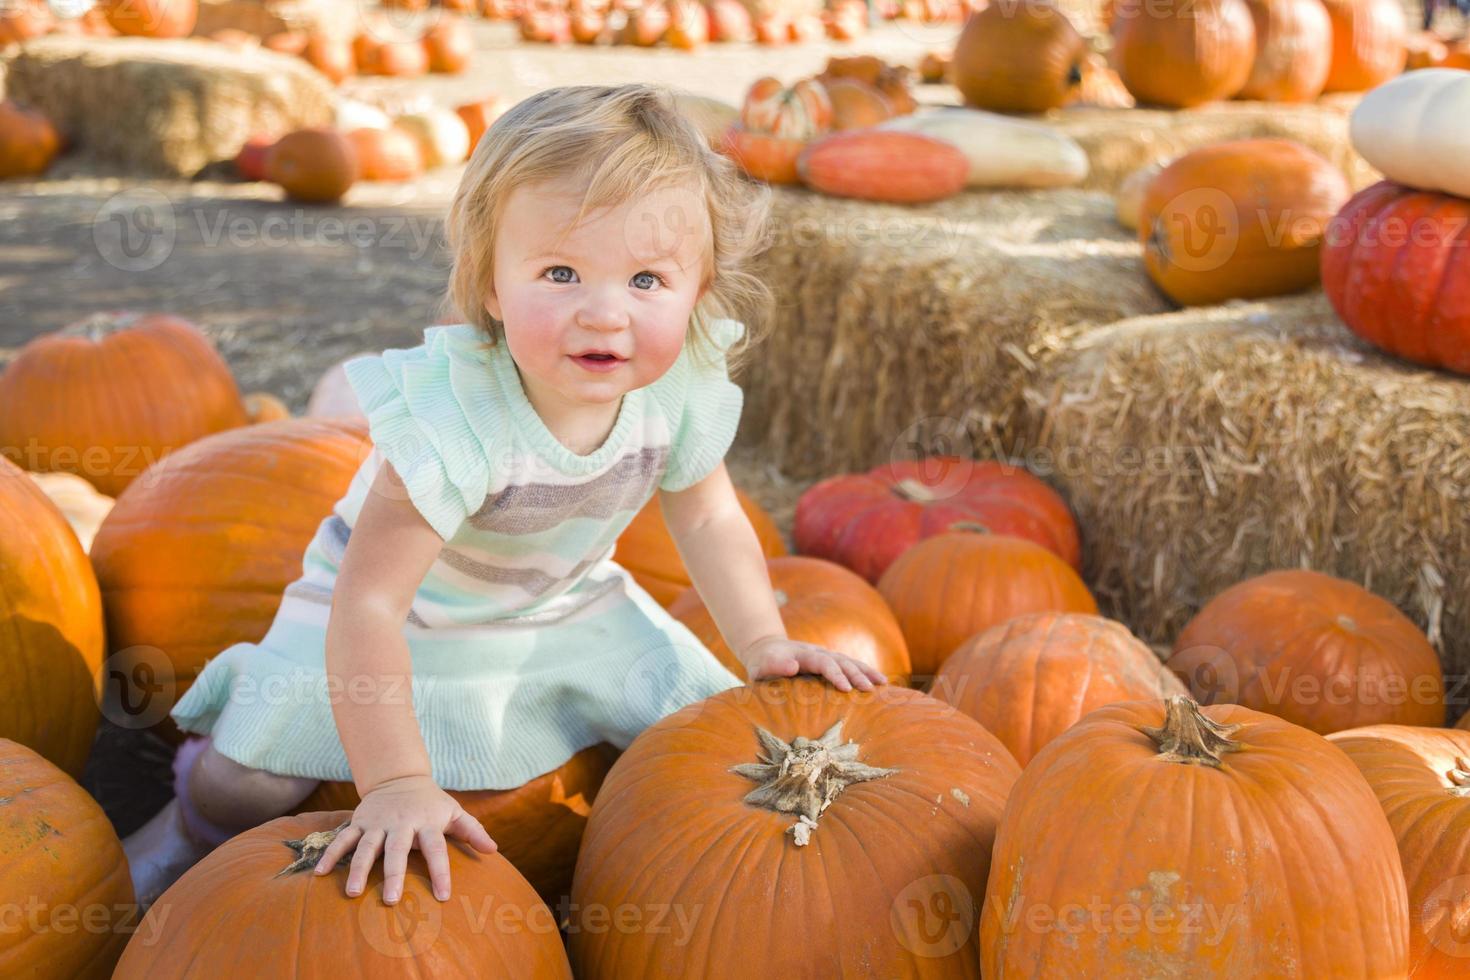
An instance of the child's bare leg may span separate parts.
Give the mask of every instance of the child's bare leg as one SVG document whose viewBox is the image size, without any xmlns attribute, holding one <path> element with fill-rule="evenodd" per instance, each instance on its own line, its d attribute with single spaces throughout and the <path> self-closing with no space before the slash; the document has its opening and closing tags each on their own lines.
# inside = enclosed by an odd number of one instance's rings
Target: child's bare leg
<svg viewBox="0 0 1470 980">
<path fill-rule="evenodd" d="M 214 751 L 211 739 L 192 737 L 179 748 L 174 762 L 175 798 L 124 843 L 139 904 L 148 905 L 191 866 L 229 837 L 294 809 L 319 784 L 317 779 L 277 775 L 243 766 Z"/>
</svg>

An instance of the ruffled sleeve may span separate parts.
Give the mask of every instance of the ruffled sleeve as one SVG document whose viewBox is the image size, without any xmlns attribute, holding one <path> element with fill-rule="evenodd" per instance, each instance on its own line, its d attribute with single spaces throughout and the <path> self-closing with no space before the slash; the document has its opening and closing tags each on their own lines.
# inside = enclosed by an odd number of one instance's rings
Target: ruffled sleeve
<svg viewBox="0 0 1470 980">
<path fill-rule="evenodd" d="M 712 472 L 724 458 L 735 435 L 743 405 L 743 391 L 728 378 L 725 353 L 744 333 L 744 324 L 730 319 L 718 319 L 710 323 L 709 332 L 718 350 L 711 365 L 695 360 L 688 346 L 662 381 L 657 397 L 668 418 L 671 444 L 667 468 L 659 485 L 661 490 L 678 491 L 698 483 Z"/>
<path fill-rule="evenodd" d="M 492 417 L 497 400 L 481 396 L 490 371 L 482 361 L 472 326 L 433 327 L 425 332 L 425 344 L 408 350 L 387 350 L 383 354 L 354 358 L 345 364 L 346 375 L 366 415 L 373 444 L 400 476 L 415 507 L 442 538 L 449 541 L 471 513 L 478 511 L 492 485 L 491 459 L 496 457 L 492 439 L 506 428 Z"/>
</svg>

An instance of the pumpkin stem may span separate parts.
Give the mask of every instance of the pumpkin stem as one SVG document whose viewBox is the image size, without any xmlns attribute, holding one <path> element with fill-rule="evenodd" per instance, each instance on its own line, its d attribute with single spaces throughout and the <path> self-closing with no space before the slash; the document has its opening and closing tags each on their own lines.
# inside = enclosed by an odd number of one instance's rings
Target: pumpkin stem
<svg viewBox="0 0 1470 980">
<path fill-rule="evenodd" d="M 1449 769 L 1447 776 L 1451 783 L 1449 791 L 1452 796 L 1470 796 L 1470 762 L 1463 757 L 1457 757 L 1454 768 Z"/>
<path fill-rule="evenodd" d="M 950 523 L 945 530 L 955 532 L 963 532 L 987 534 L 992 533 L 990 528 L 986 525 L 977 521 L 959 521 Z"/>
<path fill-rule="evenodd" d="M 62 328 L 58 333 L 63 336 L 78 336 L 96 342 L 112 334 L 132 328 L 143 316 L 135 311 L 104 311 L 87 316 Z"/>
<path fill-rule="evenodd" d="M 856 742 L 841 743 L 841 721 L 837 721 L 817 741 L 798 736 L 788 744 L 762 727 L 755 727 L 761 745 L 760 762 L 733 766 L 730 771 L 761 784 L 744 796 L 744 802 L 777 812 L 798 814 L 798 821 L 786 831 L 793 834 L 797 847 L 807 843 L 820 815 L 849 784 L 892 775 L 897 769 L 871 767 L 856 760 L 860 747 Z"/>
<path fill-rule="evenodd" d="M 296 859 L 272 877 L 278 877 L 314 867 L 327 848 L 340 832 L 350 826 L 350 820 L 344 822 L 332 830 L 311 832 L 299 840 L 288 840 L 281 842 L 296 852 Z M 337 863 L 338 867 L 350 864 L 351 853 L 344 855 Z"/>
<path fill-rule="evenodd" d="M 1074 61 L 1069 68 L 1066 81 L 1069 88 L 1081 85 L 1084 79 L 1082 64 L 1080 61 Z"/>
<path fill-rule="evenodd" d="M 1221 767 L 1223 753 L 1240 750 L 1241 745 L 1227 737 L 1242 726 L 1238 724 L 1221 724 L 1204 715 L 1195 701 L 1186 695 L 1176 695 L 1167 700 L 1165 724 L 1160 728 L 1145 727 L 1141 730 L 1155 742 L 1159 749 L 1159 757 L 1165 761 Z"/>
<path fill-rule="evenodd" d="M 938 499 L 938 495 L 933 492 L 929 487 L 919 481 L 909 478 L 904 478 L 895 483 L 892 489 L 895 494 L 906 501 L 924 503 L 928 503 Z"/>
</svg>

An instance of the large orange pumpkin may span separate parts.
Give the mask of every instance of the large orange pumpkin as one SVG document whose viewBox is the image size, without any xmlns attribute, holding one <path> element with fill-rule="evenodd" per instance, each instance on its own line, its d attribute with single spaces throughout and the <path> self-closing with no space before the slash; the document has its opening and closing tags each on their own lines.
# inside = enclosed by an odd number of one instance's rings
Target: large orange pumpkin
<svg viewBox="0 0 1470 980">
<path fill-rule="evenodd" d="M 1288 139 L 1253 139 L 1214 144 L 1187 153 L 1162 170 L 1145 188 L 1138 230 L 1149 275 L 1164 293 L 1181 305 L 1217 304 L 1233 298 L 1256 298 L 1297 292 L 1315 285 L 1320 277 L 1320 248 L 1330 221 L 1352 193 L 1344 176 L 1333 164 L 1311 149 Z"/>
<path fill-rule="evenodd" d="M 1444 694 L 1439 659 L 1422 632 L 1392 604 L 1356 584 L 1309 570 L 1274 571 L 1236 584 L 1211 600 L 1182 630 L 1167 664 L 1201 700 L 1236 703 L 1273 714 L 1323 734 L 1370 724 L 1438 725 L 1444 722 Z"/>
<path fill-rule="evenodd" d="M 348 975 L 369 980 L 386 980 L 416 973 L 437 978 L 512 977 L 534 980 L 571 980 L 565 953 L 552 913 L 502 854 L 467 854 L 452 842 L 448 848 L 452 896 L 443 903 L 433 897 L 426 864 L 417 848 L 410 853 L 400 901 L 388 906 L 381 901 L 382 861 L 376 861 L 363 895 L 346 897 L 347 866 L 320 877 L 307 867 L 282 874 L 305 854 L 321 854 L 315 846 L 352 815 L 339 811 L 280 817 L 230 839 L 189 870 L 152 905 L 118 965 L 115 980 L 181 980 L 186 977 L 323 977 Z"/>
<path fill-rule="evenodd" d="M 98 708 L 104 655 L 102 604 L 88 557 L 62 513 L 26 474 L 0 457 L 0 689 L 7 693 L 0 701 L 0 738 L 11 739 L 31 748 L 74 777 L 80 777 L 91 749 L 99 718 Z"/>
<path fill-rule="evenodd" d="M 995 2 L 969 15 L 954 48 L 951 77 L 967 104 L 983 109 L 1006 112 L 1041 112 L 1064 105 L 1075 95 L 1082 81 L 1082 63 L 1088 51 L 1087 42 L 1052 0 L 1031 0 L 1023 4 Z"/>
<path fill-rule="evenodd" d="M 38 111 L 29 109 L 4 99 L 0 104 L 0 179 L 35 176 L 44 173 L 60 150 L 61 142 L 59 134 L 47 117 Z"/>
<path fill-rule="evenodd" d="M 120 34 L 154 38 L 181 38 L 190 35 L 198 18 L 198 0 L 102 0 L 101 5 L 109 25 Z"/>
<path fill-rule="evenodd" d="M 159 733 L 176 741 L 180 734 L 166 715 L 209 658 L 235 643 L 260 641 L 271 626 L 285 587 L 301 576 L 303 555 L 318 526 L 345 492 L 369 447 L 365 424 L 350 420 L 295 419 L 241 428 L 203 440 L 168 458 L 120 497 L 94 540 L 91 555 L 103 596 L 110 648 L 124 678 L 147 676 L 151 690 L 131 692 L 129 702 L 140 726 L 162 720 Z"/>
<path fill-rule="evenodd" d="M 1115 702 L 1165 697 L 1186 692 L 1183 686 L 1151 650 L 1121 624 L 1097 616 L 1069 613 L 1041 613 L 1013 618 L 970 639 L 944 661 L 933 686 L 933 695 L 976 719 L 1003 742 L 1023 767 L 1045 746 L 1094 709 Z"/>
<path fill-rule="evenodd" d="M 1042 481 L 1023 469 L 1003 463 L 943 456 L 881 465 L 863 474 L 838 475 L 816 483 L 799 497 L 794 518 L 793 539 L 797 552 L 837 561 L 875 583 L 894 560 L 918 540 L 952 529 L 954 525 L 982 526 L 994 533 L 1026 538 L 1053 551 L 1075 568 L 1080 568 L 1080 539 L 1076 523 L 1065 501 Z"/>
<path fill-rule="evenodd" d="M 1253 18 L 1244 0 L 1199 0 L 1195 2 L 1161 5 L 1145 0 L 1122 0 L 1117 4 L 1112 57 L 1122 82 L 1139 102 L 1183 108 L 1231 97 L 1239 93 L 1250 77 L 1256 44 Z"/>
<path fill-rule="evenodd" d="M 1407 60 L 1407 24 L 1405 14 L 1398 0 L 1322 0 L 1332 24 L 1332 57 L 1324 92 L 1366 91 L 1401 73 Z"/>
<path fill-rule="evenodd" d="M 973 636 L 1019 615 L 1041 612 L 1098 613 L 1096 602 L 1076 572 L 1055 554 L 1031 542 L 1011 536 L 955 530 L 924 539 L 903 553 L 882 576 L 877 587 L 894 611 L 907 642 L 916 682 L 931 681 L 946 658 Z"/>
<path fill-rule="evenodd" d="M 360 170 L 352 144 L 341 132 L 329 127 L 312 127 L 291 132 L 280 138 L 268 151 L 266 165 L 267 178 L 282 187 L 289 197 L 306 202 L 329 203 L 340 200 L 360 176 Z"/>
<path fill-rule="evenodd" d="M 571 898 L 590 917 L 569 927 L 569 947 L 578 977 L 589 979 L 645 977 L 837 977 L 978 978 L 974 925 L 989 866 L 992 833 L 1019 768 L 992 734 L 938 701 L 906 688 L 884 687 L 874 692 L 839 692 L 818 679 L 795 678 L 735 688 L 681 709 L 642 732 L 619 760 L 594 805 L 578 862 Z M 652 928 L 593 928 L 592 910 L 668 910 L 668 931 Z M 745 945 L 757 921 L 779 923 L 769 940 Z"/>
<path fill-rule="evenodd" d="M 1361 191 L 1349 200 L 1330 224 L 1320 260 L 1323 289 L 1345 324 L 1363 339 L 1395 355 L 1418 363 L 1470 374 L 1470 242 L 1470 200 L 1447 194 L 1422 192 L 1384 180 Z"/>
<path fill-rule="evenodd" d="M 27 343 L 0 376 L 0 453 L 28 470 L 72 472 L 87 479 L 103 493 L 115 497 L 149 465 L 203 436 L 246 424 L 247 414 L 232 374 L 206 337 L 189 322 L 170 316 L 116 311 L 98 314 Z"/>
<path fill-rule="evenodd" d="M 1391 829 L 1371 790 L 1345 756 L 1319 736 L 1271 716 L 1233 705 L 1201 709 L 1185 696 L 1167 700 L 1134 701 L 1100 707 L 1040 751 L 1014 786 L 997 838 L 981 924 L 982 968 L 986 976 L 1103 977 L 1120 975 L 1234 977 L 1404 977 L 1407 966 L 1409 917 L 1403 872 Z"/>
<path fill-rule="evenodd" d="M 1332 58 L 1332 26 L 1321 0 L 1246 0 L 1254 20 L 1256 35 L 1256 50 L 1249 79 L 1238 95 L 1242 98 L 1267 101 L 1306 102 L 1314 100 L 1323 91 Z"/>
<path fill-rule="evenodd" d="M 127 859 L 109 820 L 93 799 L 63 772 L 23 745 L 0 737 L 0 878 L 5 884 L 7 924 L 0 932 L 0 976 L 107 980 L 138 920 Z"/>
<path fill-rule="evenodd" d="M 610 745 L 600 744 L 581 750 L 560 767 L 512 790 L 448 791 L 466 811 L 480 821 L 504 855 L 554 909 L 569 892 L 576 858 L 593 800 L 618 754 Z M 324 781 L 294 811 L 300 813 L 329 810 L 355 810 L 361 800 L 352 782 Z"/>
<path fill-rule="evenodd" d="M 1411 920 L 1409 943 L 1410 978 L 1455 977 L 1465 974 L 1466 938 L 1464 930 L 1465 910 L 1470 907 L 1470 782 L 1470 732 L 1399 725 L 1381 725 L 1350 729 L 1329 736 L 1329 740 L 1348 755 L 1375 793 L 1394 832 L 1407 885 Z"/>
<path fill-rule="evenodd" d="M 906 684 L 911 670 L 906 643 L 897 621 L 880 594 L 858 575 L 830 561 L 800 556 L 769 558 L 768 569 L 781 617 L 790 639 L 819 645 L 877 667 L 893 684 Z M 669 607 L 669 612 L 691 630 L 722 664 L 744 680 L 749 675 L 724 640 L 715 621 L 696 590 L 689 587 Z"/>
<path fill-rule="evenodd" d="M 666 609 L 687 588 L 692 584 L 673 538 L 664 522 L 658 498 L 656 494 L 639 512 L 619 536 L 612 559 L 627 570 L 641 587 Z M 753 499 L 737 488 L 736 496 L 756 532 L 763 554 L 768 558 L 786 555 L 786 548 L 774 521 Z"/>
</svg>

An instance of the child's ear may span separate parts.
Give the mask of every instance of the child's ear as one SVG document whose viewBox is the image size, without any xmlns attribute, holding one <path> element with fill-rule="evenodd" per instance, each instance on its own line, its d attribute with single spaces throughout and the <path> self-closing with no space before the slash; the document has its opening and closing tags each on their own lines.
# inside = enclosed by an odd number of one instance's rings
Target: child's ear
<svg viewBox="0 0 1470 980">
<path fill-rule="evenodd" d="M 486 293 L 483 305 L 486 311 L 496 320 L 502 322 L 504 319 L 501 314 L 501 308 L 498 299 L 492 290 Z"/>
</svg>

